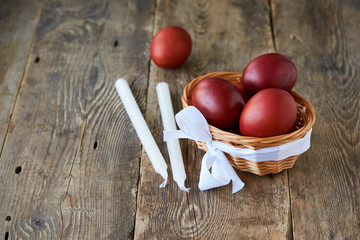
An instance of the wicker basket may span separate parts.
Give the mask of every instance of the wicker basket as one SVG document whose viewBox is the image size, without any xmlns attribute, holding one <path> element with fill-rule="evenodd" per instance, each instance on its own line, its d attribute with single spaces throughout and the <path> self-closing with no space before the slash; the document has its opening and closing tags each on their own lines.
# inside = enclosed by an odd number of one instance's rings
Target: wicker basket
<svg viewBox="0 0 360 240">
<path fill-rule="evenodd" d="M 223 142 L 232 146 L 240 148 L 250 148 L 255 150 L 257 149 L 275 146 L 279 145 L 299 139 L 305 136 L 308 131 L 312 128 L 315 120 L 315 116 L 314 109 L 310 102 L 295 92 L 290 92 L 294 98 L 298 106 L 297 126 L 297 130 L 291 133 L 277 136 L 263 138 L 243 136 L 221 130 L 211 125 L 209 127 L 213 140 Z M 262 176 L 262 175 L 278 173 L 285 169 L 292 168 L 299 155 L 290 157 L 279 161 L 275 161 L 255 162 L 225 153 L 232 166 L 242 171 L 250 172 Z M 232 82 L 235 81 L 241 81 L 242 74 L 237 72 L 214 72 L 193 79 L 190 83 L 185 86 L 182 98 L 183 107 L 185 108 L 192 105 L 191 98 L 192 92 L 197 83 L 206 78 L 213 77 L 222 78 Z M 204 142 L 196 142 L 200 149 L 207 151 L 207 148 Z"/>
</svg>

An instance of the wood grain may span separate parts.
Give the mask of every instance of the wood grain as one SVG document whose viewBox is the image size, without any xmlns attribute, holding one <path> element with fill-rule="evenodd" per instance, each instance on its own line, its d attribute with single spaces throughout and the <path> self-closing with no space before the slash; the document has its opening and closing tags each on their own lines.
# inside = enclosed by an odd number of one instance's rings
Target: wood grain
<svg viewBox="0 0 360 240">
<path fill-rule="evenodd" d="M 0 60 L 0 155 L 8 128 L 11 116 L 14 106 L 19 88 L 25 69 L 33 42 L 34 35 L 40 16 L 43 1 L 39 0 L 28 1 L 22 0 L 15 0 L 13 1 L 1 1 L 0 4 Z"/>
<path fill-rule="evenodd" d="M 13 239 L 132 239 L 135 219 L 136 197 L 141 147 L 114 87 L 115 80 L 120 77 L 127 78 L 142 110 L 145 111 L 148 74 L 149 55 L 146 51 L 150 40 L 153 20 L 153 2 L 133 1 L 72 1 L 50 1 L 44 6 L 37 31 L 35 45 L 30 57 L 31 61 L 24 77 L 0 161 L 1 165 L 0 173 L 1 181 L 0 214 L 4 220 L 1 224 L 1 235 Z M 15 174 L 15 169 L 21 165 L 21 172 Z M 11 221 L 4 222 L 7 215 L 11 215 Z"/>
<path fill-rule="evenodd" d="M 136 218 L 135 239 L 283 239 L 291 237 L 291 221 L 287 174 L 286 171 L 280 174 L 261 177 L 249 173 L 237 172 L 247 185 L 237 194 L 231 195 L 231 185 L 201 193 L 197 186 L 199 178 L 200 164 L 204 152 L 198 150 L 195 143 L 191 141 L 182 141 L 183 154 L 188 178 L 186 185 L 191 188 L 189 195 L 180 191 L 171 178 L 166 189 L 158 189 L 160 180 L 153 170 L 145 154 L 141 161 L 141 174 L 138 197 L 138 205 Z M 251 1 L 221 1 L 216 2 L 206 1 L 157 1 L 154 32 L 168 25 L 179 25 L 188 30 L 193 40 L 193 50 L 189 59 L 181 68 L 173 70 L 161 69 L 152 63 L 151 67 L 146 116 L 162 152 L 167 156 L 166 148 L 162 140 L 162 127 L 155 89 L 156 83 L 160 81 L 165 81 L 169 83 L 173 99 L 174 108 L 176 112 L 182 109 L 180 100 L 183 88 L 193 77 L 206 73 L 216 71 L 241 71 L 251 59 L 263 53 L 274 51 L 269 18 L 269 7 L 266 2 L 255 3 Z"/>
<path fill-rule="evenodd" d="M 246 1 L 229 0 L 221 1 L 190 0 L 182 1 L 151 0 L 147 1 L 43 0 L 0 0 L 0 238 L 9 239 L 360 239 L 360 166 L 359 161 L 360 139 L 360 84 L 358 73 L 360 66 L 358 32 L 360 4 L 353 1 L 290 1 L 286 0 Z M 294 89 L 313 103 L 316 113 L 311 149 L 300 157 L 292 169 L 275 175 L 260 176 L 237 171 L 246 186 L 241 192 L 231 195 L 231 185 L 203 192 L 199 192 L 198 185 L 201 159 L 204 154 L 193 141 L 180 140 L 187 174 L 186 186 L 191 188 L 189 193 L 182 192 L 173 180 L 170 165 L 168 170 L 170 177 L 166 189 L 157 188 L 163 179 L 155 172 L 138 139 L 114 87 L 115 79 L 122 77 L 126 78 L 160 148 L 168 163 L 167 150 L 162 138 L 162 126 L 155 88 L 159 81 L 169 82 L 175 112 L 182 110 L 181 97 L 183 88 L 194 77 L 213 71 L 241 71 L 250 60 L 263 53 L 275 50 L 292 58 L 298 69 L 298 81 Z M 188 30 L 193 40 L 193 50 L 187 62 L 178 69 L 162 69 L 150 62 L 149 47 L 152 36 L 160 29 L 169 25 L 179 25 Z"/>
<path fill-rule="evenodd" d="M 0 14 L 0 105 L 0 207 L 0 236 L 5 238 L 10 236 L 9 232 L 9 226 L 14 219 L 14 211 L 10 208 L 6 208 L 7 196 L 11 194 L 10 188 L 6 187 L 5 183 L 9 178 L 12 180 L 16 174 L 15 169 L 18 173 L 21 169 L 13 165 L 9 166 L 9 161 L 4 161 L 1 157 L 6 136 L 8 131 L 12 131 L 12 125 L 9 125 L 19 89 L 28 60 L 33 42 L 35 32 L 39 19 L 42 7 L 42 1 L 26 1 L 18 0 L 16 1 L 1 1 Z M 18 197 L 22 197 L 21 193 Z M 13 182 L 9 181 L 10 185 Z"/>
<path fill-rule="evenodd" d="M 289 171 L 289 178 L 291 194 L 292 216 L 295 239 L 360 239 L 360 205 L 359 201 L 360 197 L 359 153 L 360 147 L 360 83 L 357 69 L 360 67 L 360 44 L 358 40 L 358 29 L 360 4 L 352 1 L 303 1 L 299 2 L 275 0 L 273 7 L 275 15 L 277 45 L 279 50 L 292 58 L 297 66 L 299 75 L 295 90 L 305 96 L 311 101 L 315 108 L 317 121 L 314 126 L 311 149 L 300 158 L 295 167 Z"/>
</svg>

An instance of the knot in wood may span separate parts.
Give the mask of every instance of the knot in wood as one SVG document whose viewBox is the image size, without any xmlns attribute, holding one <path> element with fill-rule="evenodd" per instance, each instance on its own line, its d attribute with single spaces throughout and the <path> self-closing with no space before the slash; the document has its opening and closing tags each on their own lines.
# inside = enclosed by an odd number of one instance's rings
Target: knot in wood
<svg viewBox="0 0 360 240">
<path fill-rule="evenodd" d="M 45 225 L 45 221 L 41 218 L 37 217 L 33 218 L 32 219 L 32 224 L 35 229 L 40 229 Z"/>
</svg>

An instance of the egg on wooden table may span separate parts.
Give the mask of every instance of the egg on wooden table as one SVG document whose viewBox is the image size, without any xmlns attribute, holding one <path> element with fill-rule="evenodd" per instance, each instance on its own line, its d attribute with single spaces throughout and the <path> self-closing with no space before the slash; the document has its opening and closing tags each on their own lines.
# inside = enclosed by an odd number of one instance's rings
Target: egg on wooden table
<svg viewBox="0 0 360 240">
<path fill-rule="evenodd" d="M 150 55 L 155 64 L 160 67 L 165 68 L 175 68 L 181 65 L 187 60 L 190 55 L 192 47 L 192 41 L 190 36 L 188 32 L 184 29 L 180 27 L 176 26 L 168 26 L 158 31 L 151 41 L 150 50 Z"/>
</svg>

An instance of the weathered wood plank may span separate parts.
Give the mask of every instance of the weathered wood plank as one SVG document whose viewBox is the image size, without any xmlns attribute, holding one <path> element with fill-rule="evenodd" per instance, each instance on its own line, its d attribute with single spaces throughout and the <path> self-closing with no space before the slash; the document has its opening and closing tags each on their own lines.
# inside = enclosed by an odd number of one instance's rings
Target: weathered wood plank
<svg viewBox="0 0 360 240">
<path fill-rule="evenodd" d="M 359 154 L 360 146 L 360 83 L 357 70 L 360 66 L 360 43 L 358 39 L 358 26 L 360 22 L 360 5 L 352 1 L 289 1 L 275 0 L 273 5 L 276 26 L 275 33 L 279 50 L 292 58 L 297 66 L 299 75 L 295 90 L 309 99 L 315 107 L 317 119 L 314 128 L 311 149 L 300 158 L 293 169 L 289 171 L 289 178 L 291 194 L 292 216 L 295 239 L 360 239 L 360 174 Z"/>
<path fill-rule="evenodd" d="M 41 13 L 42 1 L 40 0 L 27 1 L 23 0 L 17 0 L 13 1 L 1 1 L 0 4 L 0 85 L 0 154 L 8 128 L 11 116 L 20 84 L 23 76 L 32 44 L 36 27 Z"/>
<path fill-rule="evenodd" d="M 20 1 L 1 1 L 0 6 L 0 85 L 0 157 L 2 154 L 3 146 L 7 132 L 12 130 L 9 126 L 9 124 L 20 85 L 26 66 L 32 45 L 35 32 L 40 16 L 42 5 L 42 1 Z M 8 169 L 5 162 L 0 159 L 0 213 L 1 218 L 0 225 L 0 236 L 6 238 L 9 234 L 7 229 L 11 221 L 14 221 L 13 212 L 9 209 L 4 209 L 4 202 L 6 197 L 9 193 L 4 186 L 4 179 L 11 176 L 15 175 L 15 168 Z M 16 172 L 20 171 L 19 167 Z"/>
<path fill-rule="evenodd" d="M 141 162 L 141 176 L 138 197 L 138 206 L 136 218 L 135 239 L 182 239 L 186 238 L 205 239 L 282 239 L 292 236 L 291 229 L 290 208 L 287 175 L 286 171 L 280 174 L 261 177 L 248 173 L 238 172 L 246 184 L 245 188 L 239 193 L 232 195 L 230 186 L 204 192 L 200 192 L 197 186 L 200 169 L 200 162 L 204 153 L 198 150 L 194 142 L 181 141 L 188 179 L 186 185 L 192 188 L 189 194 L 181 192 L 170 177 L 168 186 L 164 189 L 157 188 L 160 180 L 153 170 L 145 153 Z M 172 93 L 175 111 L 182 110 L 180 99 L 183 87 L 194 77 L 206 73 L 216 71 L 241 71 L 251 59 L 263 53 L 274 51 L 269 18 L 269 10 L 267 2 L 239 1 L 172 1 L 157 1 L 154 33 L 161 28 L 170 25 L 179 25 L 188 30 L 193 39 L 193 50 L 189 60 L 181 68 L 173 70 L 161 69 L 152 64 L 151 68 L 146 117 L 165 157 L 167 153 L 166 147 L 162 140 L 162 127 L 155 89 L 156 83 L 160 81 L 169 82 Z"/>
<path fill-rule="evenodd" d="M 149 56 L 146 52 L 151 37 L 154 5 L 153 1 L 72 1 L 49 1 L 44 7 L 37 32 L 35 45 L 30 57 L 32 59 L 24 77 L 1 158 L 0 181 L 1 181 L 0 216 L 12 216 L 11 221 L 1 225 L 1 237 L 5 234 L 11 239 L 132 239 L 135 219 L 136 196 L 141 148 L 114 88 L 115 79 L 122 76 L 128 79 L 143 111 L 145 110 L 148 73 Z M 13 173 L 18 165 L 22 167 L 19 174 Z"/>
<path fill-rule="evenodd" d="M 92 64 L 86 89 L 86 106 L 85 111 L 87 115 L 86 126 L 79 155 L 79 161 L 75 161 L 72 171 L 73 180 L 71 182 L 67 193 L 68 197 L 63 201 L 63 205 L 73 209 L 94 209 L 95 213 L 68 213 L 67 217 L 71 230 L 65 235 L 69 240 L 78 237 L 84 239 L 133 239 L 135 219 L 137 186 L 140 172 L 139 162 L 141 154 L 141 145 L 116 92 L 114 86 L 115 80 L 120 77 L 127 78 L 140 107 L 144 112 L 146 105 L 146 95 L 148 87 L 148 73 L 149 55 L 147 51 L 152 32 L 154 1 L 109 1 L 106 5 L 106 17 L 101 35 L 98 41 L 97 57 Z M 93 149 L 97 141 L 97 149 Z M 72 200 L 76 198 L 76 203 Z"/>
</svg>

